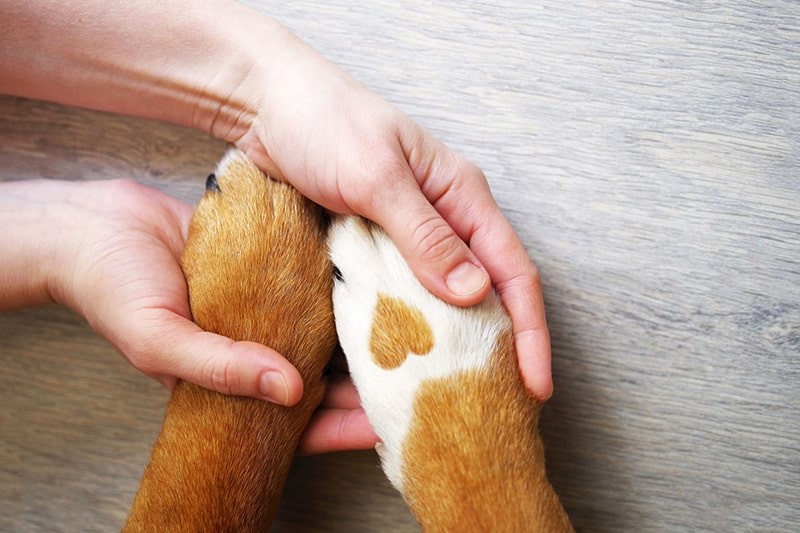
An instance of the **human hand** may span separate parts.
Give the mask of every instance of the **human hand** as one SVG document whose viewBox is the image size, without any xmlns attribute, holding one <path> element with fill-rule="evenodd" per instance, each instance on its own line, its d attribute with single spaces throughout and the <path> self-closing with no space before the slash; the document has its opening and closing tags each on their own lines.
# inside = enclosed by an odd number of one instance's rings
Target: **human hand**
<svg viewBox="0 0 800 533">
<path fill-rule="evenodd" d="M 179 378 L 222 393 L 251 396 L 283 404 L 295 404 L 301 396 L 302 380 L 295 367 L 271 349 L 252 342 L 238 342 L 200 329 L 191 321 L 186 283 L 178 261 L 185 245 L 192 207 L 160 192 L 130 181 L 64 182 L 53 181 L 26 181 L 0 184 L 0 217 L 16 229 L 5 249 L 14 252 L 0 268 L 0 308 L 22 307 L 52 300 L 66 304 L 84 316 L 93 329 L 108 339 L 137 369 L 172 388 Z M 351 400 L 356 394 L 348 380 L 335 383 L 301 442 L 301 451 L 308 453 L 372 447 L 377 441 L 359 405 Z M 261 376 L 267 371 L 277 371 L 282 385 L 260 389 Z M 27 288 L 14 280 L 27 277 Z"/>
<path fill-rule="evenodd" d="M 232 128 L 228 140 L 234 142 L 271 176 L 290 182 L 307 197 L 337 213 L 362 215 L 381 225 L 391 237 L 423 285 L 440 298 L 457 305 L 472 305 L 485 297 L 492 281 L 512 318 L 520 369 L 527 388 L 538 400 L 547 400 L 552 393 L 550 346 L 539 275 L 521 242 L 496 204 L 481 170 L 462 156 L 455 153 L 419 125 L 288 33 L 283 46 L 270 54 L 270 67 L 252 72 L 263 77 L 248 85 L 266 94 L 247 94 L 243 100 L 256 103 L 247 128 Z"/>
<path fill-rule="evenodd" d="M 512 318 L 522 376 L 528 388 L 542 401 L 551 395 L 550 348 L 539 277 L 524 248 L 493 199 L 482 171 L 296 38 L 274 20 L 246 6 L 230 1 L 199 3 L 188 0 L 127 2 L 109 10 L 107 0 L 83 0 L 42 7 L 40 2 L 19 2 L 6 14 L 8 31 L 0 33 L 0 49 L 12 52 L 0 55 L 0 90 L 12 94 L 165 120 L 195 127 L 236 144 L 273 177 L 287 180 L 312 200 L 336 212 L 360 214 L 375 221 L 388 232 L 421 282 L 433 293 L 454 304 L 469 305 L 484 298 L 492 280 Z M 80 31 L 62 31 L 80 19 Z M 102 62 L 86 50 L 102 50 Z"/>
</svg>

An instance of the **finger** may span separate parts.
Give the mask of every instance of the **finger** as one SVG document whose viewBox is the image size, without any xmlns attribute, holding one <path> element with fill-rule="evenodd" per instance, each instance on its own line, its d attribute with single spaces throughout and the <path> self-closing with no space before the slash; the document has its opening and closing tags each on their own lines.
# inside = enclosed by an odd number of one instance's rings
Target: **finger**
<svg viewBox="0 0 800 533">
<path fill-rule="evenodd" d="M 360 398 L 355 387 L 352 382 L 347 376 L 334 379 L 329 383 L 324 397 L 321 403 L 321 407 L 325 407 L 343 409 L 358 409 L 361 405 Z"/>
<path fill-rule="evenodd" d="M 418 161 L 444 160 L 448 163 L 434 166 L 411 161 L 421 174 L 422 190 L 463 241 L 470 243 L 472 251 L 487 271 L 512 319 L 519 364 L 524 383 L 531 394 L 542 402 L 552 396 L 551 353 L 539 275 L 520 240 L 492 197 L 486 178 L 478 167 L 451 151 L 423 130 L 409 134 L 406 142 L 416 142 L 422 148 L 412 151 Z"/>
<path fill-rule="evenodd" d="M 155 310 L 148 316 L 139 317 L 138 323 L 145 329 L 138 335 L 132 335 L 127 338 L 150 339 L 143 344 L 145 351 L 127 351 L 122 347 L 123 353 L 135 353 L 131 360 L 137 368 L 147 374 L 156 377 L 172 376 L 224 394 L 254 397 L 283 405 L 295 405 L 302 396 L 303 386 L 300 374 L 289 362 L 274 350 L 254 342 L 237 341 L 202 330 L 192 322 L 178 315 L 165 310 Z M 150 323 L 154 327 L 147 332 Z"/>
<path fill-rule="evenodd" d="M 299 455 L 310 455 L 338 451 L 371 449 L 377 444 L 378 438 L 368 421 L 365 412 L 361 409 L 320 409 L 314 415 L 299 443 L 298 450 Z"/>
<path fill-rule="evenodd" d="M 478 259 L 423 194 L 412 176 L 408 174 L 403 179 L 395 180 L 393 186 L 385 187 L 372 197 L 370 204 L 362 213 L 382 227 L 394 242 L 416 276 L 425 287 L 437 296 L 450 303 L 463 306 L 475 304 L 483 299 L 490 289 L 489 276 Z"/>
<path fill-rule="evenodd" d="M 553 390 L 551 370 L 551 347 L 539 274 L 512 227 L 497 209 L 491 223 L 483 225 L 475 233 L 472 240 L 475 252 L 482 261 L 494 281 L 498 293 L 511 316 L 514 330 L 515 342 L 521 374 L 527 389 L 538 401 L 545 401 L 551 397 Z"/>
</svg>

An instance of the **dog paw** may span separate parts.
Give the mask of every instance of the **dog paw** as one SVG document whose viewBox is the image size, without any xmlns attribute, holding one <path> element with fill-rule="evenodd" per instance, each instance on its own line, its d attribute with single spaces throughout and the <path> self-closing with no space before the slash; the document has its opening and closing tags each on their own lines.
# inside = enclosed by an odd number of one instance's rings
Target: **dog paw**
<svg viewBox="0 0 800 533">
<path fill-rule="evenodd" d="M 331 303 L 328 296 L 331 290 L 331 269 L 325 246 L 327 220 L 320 209 L 289 185 L 269 179 L 242 151 L 232 149 L 227 152 L 215 170 L 206 180 L 206 193 L 195 210 L 190 229 L 190 239 L 182 259 L 182 266 L 190 287 L 193 319 L 204 329 L 238 340 L 252 340 L 271 347 L 283 355 L 309 380 L 318 383 L 326 362 L 318 354 L 329 356 L 335 344 Z"/>
<path fill-rule="evenodd" d="M 486 369 L 500 336 L 510 330 L 510 321 L 497 296 L 492 292 L 481 304 L 468 308 L 459 308 L 439 300 L 420 284 L 395 246 L 380 228 L 358 217 L 341 217 L 335 221 L 329 232 L 329 247 L 336 274 L 333 295 L 334 311 L 339 339 L 347 358 L 351 374 L 370 422 L 383 443 L 381 457 L 385 472 L 395 487 L 401 490 L 403 475 L 403 444 L 413 420 L 417 394 L 424 383 L 449 377 L 461 372 Z"/>
</svg>

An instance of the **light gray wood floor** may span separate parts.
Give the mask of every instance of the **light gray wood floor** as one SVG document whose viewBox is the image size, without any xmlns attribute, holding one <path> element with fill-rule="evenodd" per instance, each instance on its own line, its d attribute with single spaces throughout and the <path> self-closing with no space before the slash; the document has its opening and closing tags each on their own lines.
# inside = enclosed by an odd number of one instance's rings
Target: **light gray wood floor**
<svg viewBox="0 0 800 533">
<path fill-rule="evenodd" d="M 796 531 L 800 525 L 800 66 L 800 5 L 795 2 L 559 2 L 335 2 L 257 3 L 373 89 L 392 101 L 484 168 L 498 200 L 542 272 L 553 343 L 556 392 L 543 420 L 551 478 L 579 530 L 588 531 Z M 55 306 L 0 316 L 0 531 L 110 531 L 121 526 L 160 424 L 167 393 L 132 369 L 74 315 Z M 135 178 L 193 203 L 199 198 L 205 177 L 223 151 L 222 143 L 174 126 L 0 97 L 0 179 L 54 178 L 77 179 Z M 277 531 L 415 531 L 416 525 L 380 473 L 372 452 L 298 459 Z"/>
</svg>

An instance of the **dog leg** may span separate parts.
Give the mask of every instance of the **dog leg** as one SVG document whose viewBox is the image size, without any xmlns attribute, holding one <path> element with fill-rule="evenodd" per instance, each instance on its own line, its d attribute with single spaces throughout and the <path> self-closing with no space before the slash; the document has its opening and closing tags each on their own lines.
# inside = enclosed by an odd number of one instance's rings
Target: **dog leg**
<svg viewBox="0 0 800 533">
<path fill-rule="evenodd" d="M 299 404 L 290 408 L 248 398 L 225 396 L 181 381 L 173 392 L 161 431 L 123 531 L 185 532 L 210 531 L 266 531 L 273 519 L 297 443 L 324 391 L 323 371 L 333 352 L 336 341 L 331 307 L 332 271 L 325 247 L 325 223 L 322 211 L 289 186 L 268 179 L 241 152 L 231 151 L 222 161 L 194 215 L 182 264 L 187 280 L 193 320 L 202 328 L 237 340 L 255 341 L 270 346 L 288 358 L 304 377 L 304 395 Z"/>
<path fill-rule="evenodd" d="M 394 245 L 379 228 L 355 216 L 335 221 L 328 240 L 337 275 L 333 296 L 337 330 L 353 378 L 370 421 L 381 440 L 381 463 L 390 481 L 402 494 L 425 531 L 558 532 L 572 530 L 570 522 L 546 476 L 543 444 L 538 432 L 539 406 L 527 396 L 519 376 L 510 319 L 494 292 L 485 301 L 471 308 L 457 308 L 440 301 L 421 286 Z"/>
</svg>

